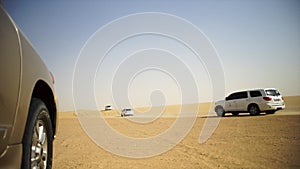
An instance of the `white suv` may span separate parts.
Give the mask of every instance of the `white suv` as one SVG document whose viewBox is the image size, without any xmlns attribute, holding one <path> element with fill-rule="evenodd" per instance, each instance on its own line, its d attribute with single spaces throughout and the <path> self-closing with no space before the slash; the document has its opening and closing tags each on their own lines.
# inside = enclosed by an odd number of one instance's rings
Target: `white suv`
<svg viewBox="0 0 300 169">
<path fill-rule="evenodd" d="M 124 108 L 121 113 L 121 117 L 126 116 L 133 116 L 134 115 L 134 111 L 132 109 L 128 108 Z"/>
<path fill-rule="evenodd" d="M 267 88 L 263 89 L 255 89 L 243 91 L 236 92 L 231 94 L 223 100 L 219 101 L 215 103 L 215 112 L 216 112 L 218 116 L 224 116 L 226 112 L 227 113 L 232 113 L 233 115 L 237 115 L 241 112 L 249 112 L 251 116 L 252 115 L 259 115 L 261 111 L 262 112 L 266 112 L 268 114 L 273 114 L 278 110 L 284 109 L 285 108 L 285 104 L 283 99 L 278 90 L 277 90 L 273 88 Z"/>
</svg>

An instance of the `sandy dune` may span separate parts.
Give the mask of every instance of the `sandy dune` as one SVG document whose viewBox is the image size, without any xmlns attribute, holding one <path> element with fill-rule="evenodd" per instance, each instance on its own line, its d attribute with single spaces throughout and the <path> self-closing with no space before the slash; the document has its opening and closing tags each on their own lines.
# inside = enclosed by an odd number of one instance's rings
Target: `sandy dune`
<svg viewBox="0 0 300 169">
<path fill-rule="evenodd" d="M 287 109 L 276 113 L 275 115 L 266 115 L 254 116 L 243 115 L 235 117 L 229 115 L 221 119 L 218 127 L 209 140 L 202 144 L 197 143 L 199 136 L 204 123 L 207 118 L 203 116 L 198 117 L 188 135 L 171 150 L 159 155 L 153 157 L 137 159 L 122 157 L 111 153 L 97 146 L 85 133 L 81 127 L 78 120 L 73 112 L 65 113 L 60 113 L 58 134 L 54 144 L 54 158 L 53 169 L 68 168 L 130 168 L 300 168 L 300 162 L 300 97 L 285 97 Z M 176 111 L 179 107 L 173 106 L 166 109 L 165 114 L 171 113 L 174 117 L 167 116 L 147 123 L 141 124 L 133 122 L 128 119 L 119 117 L 117 112 L 101 112 L 106 117 L 105 121 L 118 132 L 131 137 L 144 138 L 154 136 L 166 130 L 173 124 L 176 119 Z M 198 114 L 205 114 L 204 105 L 202 111 Z M 102 139 L 110 139 L 104 135 Z"/>
<path fill-rule="evenodd" d="M 211 107 L 213 112 L 213 103 L 207 103 L 192 104 L 182 105 L 169 105 L 160 107 L 156 107 L 150 108 L 146 107 L 134 108 L 135 112 L 135 116 L 148 117 L 158 117 L 156 116 L 165 117 L 174 117 L 179 116 L 180 111 L 182 111 L 184 117 L 185 116 L 200 116 L 207 115 L 207 111 L 208 113 Z M 106 117 L 115 117 L 120 116 L 120 109 L 119 111 L 113 110 L 109 111 L 101 111 L 101 114 Z M 195 114 L 191 114 L 191 112 L 196 112 Z M 159 113 L 162 112 L 161 114 Z"/>
</svg>

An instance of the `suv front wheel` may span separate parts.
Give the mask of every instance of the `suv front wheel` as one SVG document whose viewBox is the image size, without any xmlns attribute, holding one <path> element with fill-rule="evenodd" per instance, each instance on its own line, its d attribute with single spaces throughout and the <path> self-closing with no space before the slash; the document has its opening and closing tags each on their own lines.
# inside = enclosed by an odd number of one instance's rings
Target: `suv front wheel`
<svg viewBox="0 0 300 169">
<path fill-rule="evenodd" d="M 225 116 L 225 112 L 222 106 L 217 106 L 215 109 L 215 111 L 219 117 L 221 117 Z"/>
<path fill-rule="evenodd" d="M 36 98 L 32 98 L 29 111 L 25 132 L 23 138 L 23 148 L 22 169 L 38 168 L 41 169 L 51 168 L 52 162 L 53 135 L 52 126 L 48 110 L 43 101 Z"/>
</svg>

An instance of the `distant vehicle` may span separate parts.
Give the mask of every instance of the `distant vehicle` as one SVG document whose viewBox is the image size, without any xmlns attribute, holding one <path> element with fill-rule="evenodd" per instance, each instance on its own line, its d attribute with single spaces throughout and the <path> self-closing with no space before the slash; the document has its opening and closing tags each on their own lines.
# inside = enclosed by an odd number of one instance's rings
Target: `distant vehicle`
<svg viewBox="0 0 300 169">
<path fill-rule="evenodd" d="M 216 112 L 218 116 L 224 116 L 226 112 L 227 113 L 232 113 L 233 115 L 237 115 L 242 112 L 249 112 L 251 116 L 252 115 L 259 115 L 261 111 L 262 112 L 266 112 L 268 114 L 273 114 L 278 110 L 284 109 L 285 108 L 285 104 L 283 98 L 279 92 L 279 91 L 274 88 L 267 88 L 263 89 L 256 89 L 236 92 L 231 94 L 223 100 L 216 102 L 215 107 L 215 112 Z"/>
<path fill-rule="evenodd" d="M 57 119 L 56 99 L 53 85 L 55 80 L 44 63 L 4 8 L 0 1 L 0 81 L 0 169 L 15 168 L 27 169 L 36 168 L 42 169 L 51 168 L 52 164 L 53 142 L 56 133 Z"/>
<path fill-rule="evenodd" d="M 112 106 L 111 105 L 107 105 L 106 107 L 105 105 L 105 111 L 112 110 Z"/>
<path fill-rule="evenodd" d="M 128 116 L 133 116 L 134 115 L 134 111 L 133 110 L 129 108 L 124 108 L 126 109 L 123 109 L 121 113 L 121 117 Z"/>
</svg>

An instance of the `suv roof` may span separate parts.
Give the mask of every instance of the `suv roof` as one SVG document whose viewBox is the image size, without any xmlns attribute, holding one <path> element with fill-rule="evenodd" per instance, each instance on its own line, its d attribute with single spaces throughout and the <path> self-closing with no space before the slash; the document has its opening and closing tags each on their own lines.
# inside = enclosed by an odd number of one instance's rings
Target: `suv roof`
<svg viewBox="0 0 300 169">
<path fill-rule="evenodd" d="M 230 94 L 239 92 L 250 91 L 261 90 L 265 90 L 263 91 L 268 90 L 278 90 L 275 88 L 254 88 L 252 89 L 243 89 L 234 91 L 229 93 Z"/>
</svg>

